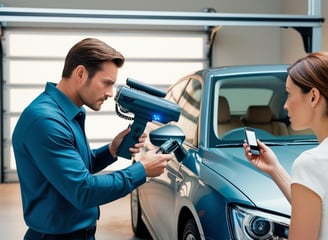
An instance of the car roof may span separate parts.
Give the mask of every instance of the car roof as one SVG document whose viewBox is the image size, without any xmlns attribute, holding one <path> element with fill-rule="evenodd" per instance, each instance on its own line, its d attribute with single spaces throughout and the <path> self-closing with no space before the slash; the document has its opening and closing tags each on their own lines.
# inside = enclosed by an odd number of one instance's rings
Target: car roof
<svg viewBox="0 0 328 240">
<path fill-rule="evenodd" d="M 234 75 L 234 76 L 246 74 L 258 74 L 265 73 L 286 72 L 289 65 L 285 64 L 267 64 L 265 65 L 244 65 L 228 66 L 214 67 L 200 70 L 195 72 L 195 74 L 203 76 L 205 80 L 206 78 L 205 76 L 211 75 L 214 76 L 223 76 Z"/>
</svg>

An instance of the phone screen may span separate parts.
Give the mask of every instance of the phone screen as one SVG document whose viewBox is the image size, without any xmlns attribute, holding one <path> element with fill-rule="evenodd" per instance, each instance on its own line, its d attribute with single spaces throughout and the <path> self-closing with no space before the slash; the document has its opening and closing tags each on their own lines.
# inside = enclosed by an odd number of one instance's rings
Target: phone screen
<svg viewBox="0 0 328 240">
<path fill-rule="evenodd" d="M 257 144 L 257 140 L 254 129 L 250 128 L 245 128 L 246 139 L 250 148 L 251 153 L 255 155 L 259 155 L 259 148 Z"/>
</svg>

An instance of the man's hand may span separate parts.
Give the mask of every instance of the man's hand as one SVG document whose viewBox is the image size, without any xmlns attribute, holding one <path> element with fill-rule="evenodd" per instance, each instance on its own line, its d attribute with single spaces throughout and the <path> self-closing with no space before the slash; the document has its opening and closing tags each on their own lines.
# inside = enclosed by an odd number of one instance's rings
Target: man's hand
<svg viewBox="0 0 328 240">
<path fill-rule="evenodd" d="M 144 166 L 146 173 L 147 177 L 156 177 L 162 174 L 167 165 L 167 162 L 172 159 L 172 155 L 170 154 L 166 154 L 156 153 L 156 150 L 152 150 L 145 153 L 141 156 L 141 160 L 140 161 Z"/>
<path fill-rule="evenodd" d="M 124 138 L 131 130 L 131 128 L 127 128 L 119 133 L 113 140 L 111 144 L 109 144 L 109 150 L 112 156 L 115 158 L 117 157 L 117 152 Z M 143 133 L 139 139 L 139 140 L 140 141 L 130 148 L 129 147 L 129 151 L 133 154 L 139 153 L 141 148 L 144 146 L 144 143 L 147 136 L 146 133 Z"/>
</svg>

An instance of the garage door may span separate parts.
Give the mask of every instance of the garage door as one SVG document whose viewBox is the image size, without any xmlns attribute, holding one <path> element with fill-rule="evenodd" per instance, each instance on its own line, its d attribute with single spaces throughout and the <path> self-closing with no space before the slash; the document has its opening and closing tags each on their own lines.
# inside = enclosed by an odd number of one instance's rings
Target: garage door
<svg viewBox="0 0 328 240">
<path fill-rule="evenodd" d="M 118 84 L 125 84 L 127 76 L 164 89 L 171 83 L 187 73 L 203 68 L 207 65 L 205 53 L 206 37 L 203 32 L 195 32 L 135 31 L 94 31 L 58 29 L 47 30 L 43 29 L 27 29 L 6 29 L 2 39 L 3 59 L 3 70 L 2 74 L 3 80 L 2 88 L 3 100 L 3 111 L 2 115 L 3 125 L 1 141 L 2 147 L 2 182 L 17 181 L 16 166 L 11 144 L 11 134 L 21 112 L 27 105 L 34 98 L 42 91 L 47 81 L 56 82 L 60 80 L 65 55 L 72 45 L 86 37 L 96 37 L 106 42 L 121 52 L 126 58 L 126 63 L 119 72 Z M 118 132 L 129 124 L 126 120 L 122 120 L 114 112 L 114 100 L 110 99 L 103 106 L 101 112 L 93 112 L 88 110 L 86 124 L 86 131 L 92 147 L 96 147 L 109 142 Z M 130 163 L 127 161 L 121 160 L 110 169 L 121 168 Z"/>
</svg>

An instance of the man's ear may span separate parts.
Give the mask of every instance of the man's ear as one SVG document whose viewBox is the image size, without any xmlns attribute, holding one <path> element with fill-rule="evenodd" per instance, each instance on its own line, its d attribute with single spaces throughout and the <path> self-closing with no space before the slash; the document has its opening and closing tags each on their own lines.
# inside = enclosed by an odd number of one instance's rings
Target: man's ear
<svg viewBox="0 0 328 240">
<path fill-rule="evenodd" d="M 75 79 L 80 82 L 81 82 L 85 80 L 87 78 L 88 74 L 86 69 L 83 65 L 79 65 L 74 69 Z"/>
</svg>

